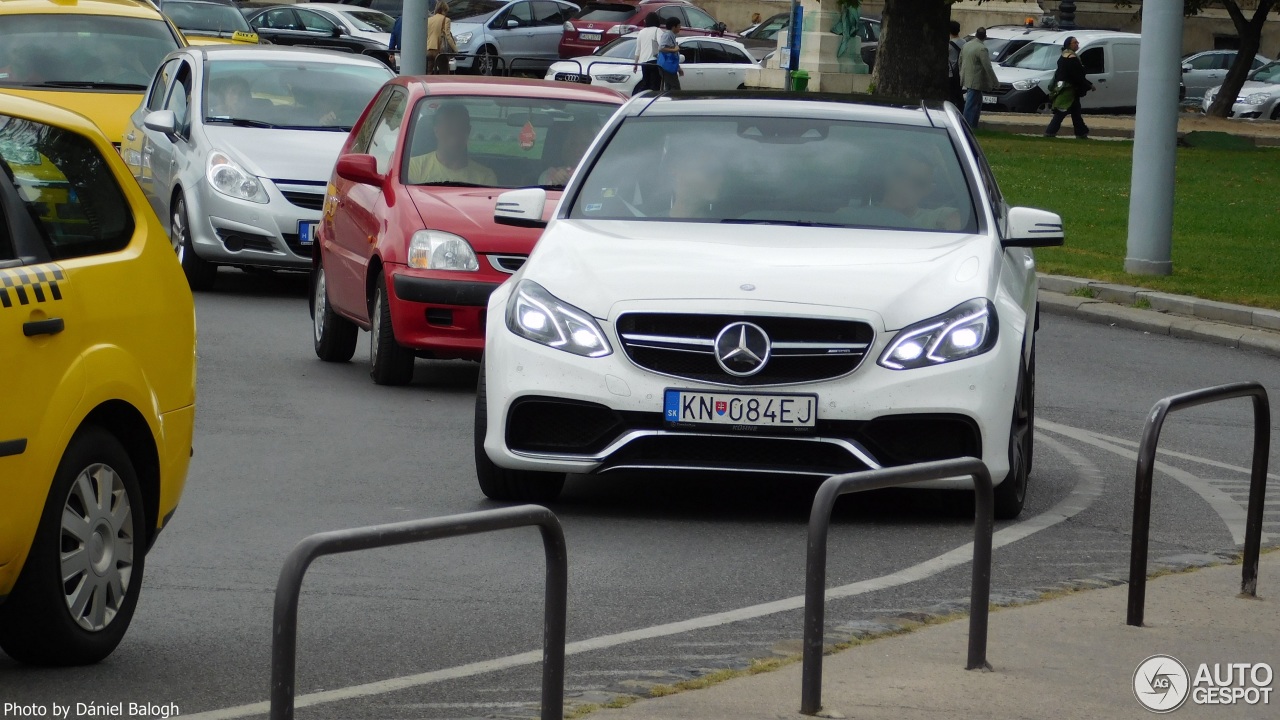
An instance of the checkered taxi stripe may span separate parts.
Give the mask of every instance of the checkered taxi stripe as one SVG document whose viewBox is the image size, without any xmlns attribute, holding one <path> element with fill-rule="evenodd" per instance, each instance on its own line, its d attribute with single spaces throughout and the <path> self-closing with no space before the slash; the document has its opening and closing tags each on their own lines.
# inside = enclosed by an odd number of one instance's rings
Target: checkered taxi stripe
<svg viewBox="0 0 1280 720">
<path fill-rule="evenodd" d="M 61 268 L 53 263 L 26 267 L 0 269 L 0 307 L 7 308 L 62 300 L 62 292 L 58 284 L 66 279 Z"/>
</svg>

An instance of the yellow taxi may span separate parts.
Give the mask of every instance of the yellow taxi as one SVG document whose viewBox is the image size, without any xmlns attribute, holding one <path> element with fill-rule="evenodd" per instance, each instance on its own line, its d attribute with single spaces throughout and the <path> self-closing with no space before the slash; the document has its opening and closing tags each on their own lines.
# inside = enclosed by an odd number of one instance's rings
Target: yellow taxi
<svg viewBox="0 0 1280 720">
<path fill-rule="evenodd" d="M 181 34 L 156 8 L 134 0 L 0 0 L 0 93 L 30 97 L 79 112 L 97 123 L 113 144 L 119 145 L 131 112 L 137 108 L 162 59 L 171 51 L 187 44 Z"/>
<path fill-rule="evenodd" d="M 160 0 L 159 9 L 179 30 L 190 45 L 245 44 L 259 44 L 259 37 L 236 6 L 223 2 L 208 0 Z"/>
<path fill-rule="evenodd" d="M 84 116 L 34 100 L 0 94 L 0 388 L 0 632 L 0 649 L 21 662 L 53 666 L 96 662 L 113 652 L 130 623 L 142 585 L 145 554 L 175 512 L 185 481 L 191 451 L 195 406 L 195 316 L 192 296 L 165 232 L 135 180 L 102 132 Z"/>
</svg>

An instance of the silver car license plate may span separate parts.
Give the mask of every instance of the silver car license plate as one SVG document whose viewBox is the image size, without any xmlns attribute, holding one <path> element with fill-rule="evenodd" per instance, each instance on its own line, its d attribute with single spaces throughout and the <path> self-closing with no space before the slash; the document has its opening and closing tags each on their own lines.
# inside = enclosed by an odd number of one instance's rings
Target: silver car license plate
<svg viewBox="0 0 1280 720">
<path fill-rule="evenodd" d="M 664 395 L 664 420 L 669 425 L 748 426 L 756 428 L 813 428 L 816 423 L 817 396 L 797 394 L 757 394 L 691 391 L 667 388 Z"/>
</svg>

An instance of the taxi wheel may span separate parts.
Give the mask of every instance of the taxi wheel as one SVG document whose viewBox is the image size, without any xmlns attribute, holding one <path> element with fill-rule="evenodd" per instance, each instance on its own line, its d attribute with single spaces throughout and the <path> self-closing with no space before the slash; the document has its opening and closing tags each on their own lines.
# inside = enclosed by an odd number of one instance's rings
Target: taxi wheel
<svg viewBox="0 0 1280 720">
<path fill-rule="evenodd" d="M 324 269 L 321 265 L 316 272 L 316 278 L 313 284 L 313 336 L 315 352 L 321 360 L 329 362 L 349 362 L 355 353 L 358 334 L 358 327 L 350 321 L 336 314 L 332 309 L 327 297 L 327 285 Z"/>
<path fill-rule="evenodd" d="M 193 249 L 190 234 L 189 220 L 183 197 L 179 194 L 173 200 L 170 236 L 173 242 L 181 264 L 190 286 L 194 290 L 212 290 L 217 273 L 217 266 L 200 258 Z"/>
<path fill-rule="evenodd" d="M 484 448 L 484 441 L 487 431 L 487 399 L 485 367 L 482 361 L 477 387 L 473 439 L 475 461 L 478 483 L 483 493 L 491 499 L 499 501 L 524 502 L 551 502 L 558 498 L 562 491 L 565 480 L 565 474 L 533 471 L 513 470 L 499 467 L 489 458 Z"/>
<path fill-rule="evenodd" d="M 413 378 L 415 354 L 400 346 L 396 341 L 392 324 L 388 294 L 384 276 L 379 276 L 371 315 L 370 344 L 371 377 L 377 385 L 407 385 Z"/>
<path fill-rule="evenodd" d="M 145 514 L 136 473 L 128 454 L 114 436 L 101 428 L 90 426 L 77 431 L 59 464 L 28 558 L 13 592 L 0 608 L 0 648 L 16 660 L 29 664 L 67 666 L 95 663 L 108 656 L 123 638 L 135 609 L 142 584 L 146 541 Z"/>
<path fill-rule="evenodd" d="M 1030 360 L 1024 364 L 1020 362 L 1020 373 L 1010 433 L 1009 446 L 1010 470 L 1003 482 L 994 489 L 994 518 L 1005 520 L 1017 518 L 1024 506 L 1032 461 L 1034 422 L 1035 356 L 1033 348 Z"/>
</svg>

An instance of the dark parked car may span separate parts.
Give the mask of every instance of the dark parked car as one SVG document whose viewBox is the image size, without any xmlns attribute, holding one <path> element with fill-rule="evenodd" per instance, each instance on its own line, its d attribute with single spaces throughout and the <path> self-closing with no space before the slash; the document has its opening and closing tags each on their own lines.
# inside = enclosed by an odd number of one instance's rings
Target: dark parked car
<svg viewBox="0 0 1280 720">
<path fill-rule="evenodd" d="M 316 10 L 294 5 L 278 5 L 260 10 L 249 17 L 249 24 L 262 39 L 272 44 L 311 47 L 382 56 L 386 54 L 387 42 L 372 33 L 357 33 L 347 28 L 338 20 Z"/>
</svg>

